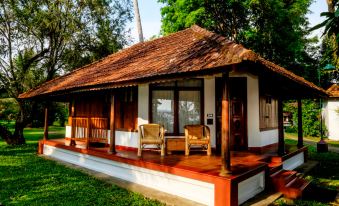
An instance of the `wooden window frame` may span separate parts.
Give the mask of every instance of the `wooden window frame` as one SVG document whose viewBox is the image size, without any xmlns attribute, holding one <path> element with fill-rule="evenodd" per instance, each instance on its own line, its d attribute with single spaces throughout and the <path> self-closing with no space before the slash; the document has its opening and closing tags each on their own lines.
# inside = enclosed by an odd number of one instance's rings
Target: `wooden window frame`
<svg viewBox="0 0 339 206">
<path fill-rule="evenodd" d="M 262 124 L 263 110 L 262 112 L 263 105 L 260 103 L 262 102 L 261 99 L 264 98 L 265 100 L 265 106 L 268 104 L 270 104 L 272 108 L 271 111 L 272 114 L 273 112 L 273 107 L 272 102 L 276 102 L 276 107 L 275 109 L 277 113 L 278 103 L 278 99 L 271 95 L 265 94 L 261 94 L 259 97 L 259 127 L 260 131 L 266 131 L 278 129 L 278 113 L 275 118 L 274 120 L 273 117 L 268 117 L 276 122 L 274 124 L 277 126 L 270 126 L 264 125 L 266 126 L 262 127 L 263 123 Z M 270 115 L 272 115 L 271 113 Z M 267 102 L 268 101 L 270 102 Z"/>
<path fill-rule="evenodd" d="M 197 78 L 194 80 L 201 80 L 201 86 L 199 87 L 192 87 L 178 86 L 178 81 L 185 81 L 183 80 L 176 80 L 174 86 L 159 86 L 154 84 L 150 84 L 149 87 L 149 119 L 151 123 L 153 123 L 152 102 L 153 95 L 153 91 L 173 91 L 174 93 L 174 112 L 173 133 L 165 133 L 166 136 L 182 136 L 185 134 L 183 133 L 179 133 L 179 92 L 182 91 L 199 91 L 200 93 L 200 112 L 201 110 L 200 119 L 200 124 L 204 124 L 204 79 L 202 78 Z"/>
</svg>

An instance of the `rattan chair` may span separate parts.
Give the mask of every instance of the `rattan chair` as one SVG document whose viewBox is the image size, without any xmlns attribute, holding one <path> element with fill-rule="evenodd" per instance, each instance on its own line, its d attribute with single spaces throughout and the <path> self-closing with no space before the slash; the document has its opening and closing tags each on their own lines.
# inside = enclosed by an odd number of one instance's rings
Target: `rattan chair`
<svg viewBox="0 0 339 206">
<path fill-rule="evenodd" d="M 191 147 L 192 146 L 201 146 L 201 147 L 203 151 L 207 151 L 207 155 L 211 155 L 210 135 L 210 130 L 208 126 L 202 125 L 187 125 L 183 128 L 185 128 L 185 155 L 189 155 Z"/>
<path fill-rule="evenodd" d="M 165 154 L 165 149 L 164 132 L 164 128 L 162 125 L 156 124 L 145 124 L 139 126 L 139 139 L 138 156 L 141 157 L 142 155 L 142 151 L 145 145 L 157 145 L 161 152 L 161 156 L 164 156 Z"/>
</svg>

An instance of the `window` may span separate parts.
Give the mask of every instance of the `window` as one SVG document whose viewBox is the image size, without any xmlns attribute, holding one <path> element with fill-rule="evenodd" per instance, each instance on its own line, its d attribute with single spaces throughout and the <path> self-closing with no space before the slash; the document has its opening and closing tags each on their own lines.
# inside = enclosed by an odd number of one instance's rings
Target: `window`
<svg viewBox="0 0 339 206">
<path fill-rule="evenodd" d="M 260 128 L 261 130 L 274 129 L 278 128 L 278 102 L 277 100 L 270 96 L 264 95 L 265 96 L 260 96 Z"/>
<path fill-rule="evenodd" d="M 165 129 L 167 130 L 167 134 L 173 135 L 184 134 L 184 125 L 195 124 L 202 124 L 203 122 L 202 114 L 203 114 L 202 108 L 203 92 L 203 83 L 201 79 L 190 79 L 192 80 L 176 81 L 160 84 L 154 84 L 150 86 L 151 102 L 151 122 L 158 123 L 164 125 Z"/>
</svg>

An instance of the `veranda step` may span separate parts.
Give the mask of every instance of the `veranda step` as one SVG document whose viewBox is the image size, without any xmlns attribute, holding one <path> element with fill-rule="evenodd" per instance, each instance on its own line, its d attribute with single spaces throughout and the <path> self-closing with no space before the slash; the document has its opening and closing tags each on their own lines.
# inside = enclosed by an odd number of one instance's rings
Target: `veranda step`
<svg viewBox="0 0 339 206">
<path fill-rule="evenodd" d="M 302 178 L 296 177 L 293 181 L 289 182 L 286 186 L 281 192 L 283 193 L 286 198 L 295 199 L 302 197 L 302 194 L 305 189 L 310 183 L 310 181 L 308 181 Z"/>
<path fill-rule="evenodd" d="M 282 170 L 282 164 L 280 163 L 272 163 L 272 162 L 268 164 L 269 168 L 269 171 L 270 175 L 271 175 L 281 170 Z"/>
<path fill-rule="evenodd" d="M 297 172 L 295 171 L 285 170 L 281 170 L 275 173 L 270 176 L 272 181 L 273 187 L 274 187 L 276 191 L 280 191 L 286 187 L 290 182 L 295 180 L 297 177 Z"/>
</svg>

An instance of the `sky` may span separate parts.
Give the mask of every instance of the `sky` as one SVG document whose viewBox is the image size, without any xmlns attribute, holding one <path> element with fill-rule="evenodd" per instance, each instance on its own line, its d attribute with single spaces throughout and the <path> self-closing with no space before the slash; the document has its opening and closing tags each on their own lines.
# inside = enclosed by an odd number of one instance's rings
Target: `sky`
<svg viewBox="0 0 339 206">
<path fill-rule="evenodd" d="M 160 9 L 162 6 L 162 4 L 158 3 L 157 0 L 139 0 L 138 2 L 139 6 L 139 10 L 141 18 L 143 32 L 145 40 L 146 40 L 155 35 L 159 35 L 161 27 L 161 18 Z M 327 11 L 327 5 L 326 0 L 314 0 L 310 8 L 310 12 L 307 16 L 309 19 L 311 26 L 313 26 L 321 22 L 325 19 L 319 16 L 321 12 Z M 138 36 L 135 21 L 131 21 L 128 26 L 131 30 L 131 34 L 133 39 L 135 44 L 138 40 Z M 320 37 L 322 33 L 320 29 L 312 33 L 312 36 L 317 35 Z"/>
</svg>

